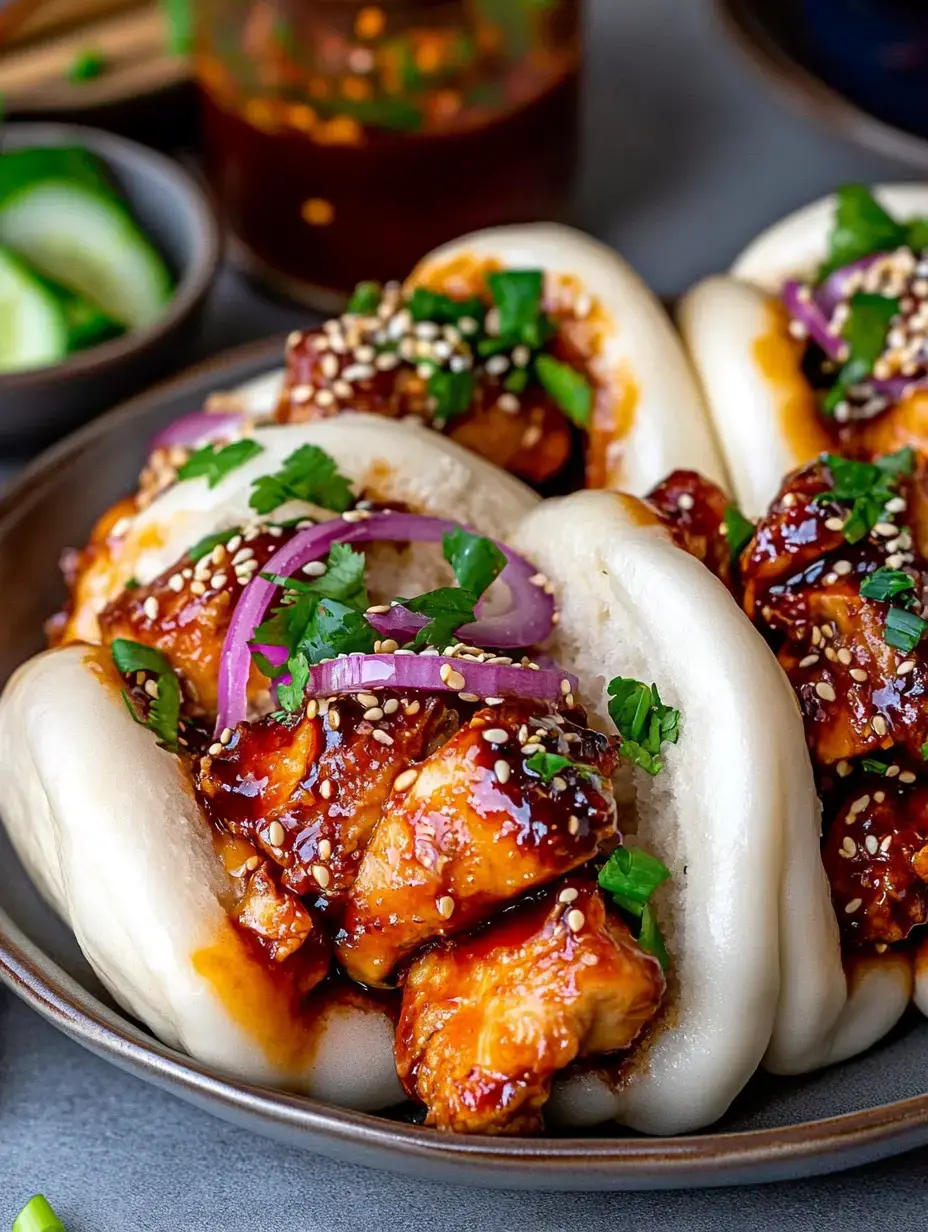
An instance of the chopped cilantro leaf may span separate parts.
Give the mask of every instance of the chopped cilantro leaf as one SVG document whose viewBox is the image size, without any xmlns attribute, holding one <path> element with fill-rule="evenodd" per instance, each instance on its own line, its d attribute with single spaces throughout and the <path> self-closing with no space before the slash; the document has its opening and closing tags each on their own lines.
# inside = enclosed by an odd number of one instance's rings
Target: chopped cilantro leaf
<svg viewBox="0 0 928 1232">
<path fill-rule="evenodd" d="M 357 284 L 348 302 L 346 309 L 346 313 L 363 316 L 370 316 L 376 312 L 381 300 L 382 294 L 381 284 L 375 281 L 363 281 Z"/>
<path fill-rule="evenodd" d="M 435 403 L 433 415 L 436 422 L 442 424 L 466 412 L 471 404 L 476 384 L 474 374 L 470 371 L 454 372 L 445 368 L 436 368 L 431 374 L 428 380 L 428 393 Z"/>
<path fill-rule="evenodd" d="M 284 712 L 291 714 L 298 712 L 302 707 L 310 675 L 310 667 L 305 654 L 299 653 L 289 660 L 290 682 L 277 685 L 277 699 Z"/>
<path fill-rule="evenodd" d="M 317 445 L 303 445 L 286 458 L 280 471 L 272 475 L 261 476 L 255 481 L 249 504 L 260 514 L 268 513 L 290 500 L 300 500 L 342 513 L 349 508 L 354 499 L 349 480 L 340 473 L 335 460 Z"/>
<path fill-rule="evenodd" d="M 491 540 L 459 527 L 443 536 L 443 555 L 451 566 L 459 585 L 479 598 L 506 567 L 506 557 L 502 550 Z"/>
<path fill-rule="evenodd" d="M 526 768 L 539 776 L 544 783 L 549 783 L 555 777 L 570 769 L 586 777 L 600 775 L 595 767 L 582 763 L 575 762 L 570 759 L 560 755 L 538 750 L 529 757 L 525 763 Z"/>
<path fill-rule="evenodd" d="M 888 764 L 878 759 L 864 758 L 861 763 L 863 769 L 868 773 L 885 776 L 888 768 Z"/>
<path fill-rule="evenodd" d="M 725 510 L 724 519 L 724 526 L 733 564 L 737 563 L 742 552 L 754 535 L 755 528 L 753 523 L 743 515 L 736 505 L 730 503 Z"/>
<path fill-rule="evenodd" d="M 928 622 L 914 613 L 899 607 L 890 607 L 887 612 L 883 636 L 887 644 L 903 651 L 913 651 L 928 628 Z"/>
<path fill-rule="evenodd" d="M 263 452 L 263 447 L 252 439 L 245 438 L 223 446 L 208 443 L 193 453 L 178 469 L 178 478 L 182 480 L 205 477 L 210 488 L 214 488 L 226 475 L 259 454 Z"/>
<path fill-rule="evenodd" d="M 470 318 L 479 324 L 483 322 L 486 310 L 481 300 L 475 297 L 464 300 L 457 300 L 443 294 L 420 287 L 416 288 L 409 300 L 408 307 L 414 321 L 421 323 L 427 321 L 439 324 L 456 324 L 463 318 Z"/>
<path fill-rule="evenodd" d="M 418 631 L 415 640 L 415 647 L 430 645 L 442 647 L 454 641 L 454 635 L 459 628 L 474 621 L 476 598 L 470 591 L 460 587 L 444 587 L 419 595 L 412 599 L 402 601 L 404 606 L 411 611 L 429 617 L 429 623 Z"/>
<path fill-rule="evenodd" d="M 863 597 L 880 601 L 891 601 L 894 597 L 907 591 L 915 590 L 915 580 L 911 575 L 903 571 L 891 569 L 884 566 L 879 568 L 865 578 L 860 585 L 860 593 Z"/>
<path fill-rule="evenodd" d="M 594 396 L 591 384 L 583 373 L 547 354 L 540 354 L 535 361 L 535 371 L 540 383 L 573 423 L 582 428 L 589 426 Z"/>
<path fill-rule="evenodd" d="M 506 391 L 511 393 L 520 394 L 524 392 L 528 384 L 529 378 L 529 373 L 526 368 L 517 369 L 511 370 L 504 382 L 504 387 Z"/>
<path fill-rule="evenodd" d="M 155 648 L 126 639 L 118 638 L 113 641 L 110 648 L 114 663 L 121 673 L 130 675 L 140 671 L 150 673 L 156 677 L 158 688 L 157 695 L 151 699 L 146 725 L 157 735 L 160 744 L 171 751 L 177 750 L 181 698 L 179 682 L 166 657 Z M 138 718 L 128 696 L 125 692 L 123 698 L 133 717 Z"/>
<path fill-rule="evenodd" d="M 925 742 L 921 748 L 921 755 L 923 760 L 928 760 L 928 742 Z"/>
<path fill-rule="evenodd" d="M 860 184 L 847 184 L 837 190 L 835 214 L 828 240 L 828 257 L 819 271 L 819 280 L 845 265 L 874 253 L 889 251 L 907 243 L 907 226 L 896 221 L 875 199 L 869 188 Z"/>
<path fill-rule="evenodd" d="M 376 632 L 363 615 L 350 606 L 333 599 L 327 598 L 318 603 L 312 624 L 305 632 L 300 645 L 310 663 L 317 663 L 326 658 L 336 657 L 341 654 L 372 653 L 377 636 Z"/>
<path fill-rule="evenodd" d="M 832 478 L 832 487 L 814 497 L 816 503 L 834 501 L 852 506 L 844 526 L 843 534 L 846 541 L 853 544 L 863 539 L 884 515 L 885 505 L 894 495 L 898 476 L 911 474 L 914 466 L 914 451 L 907 447 L 871 463 L 857 462 L 831 454 L 823 455 L 824 462 L 828 465 Z"/>
<path fill-rule="evenodd" d="M 215 547 L 225 544 L 239 532 L 237 528 L 232 528 L 203 537 L 188 550 L 188 555 L 191 561 L 196 562 L 210 554 Z"/>
<path fill-rule="evenodd" d="M 862 382 L 872 374 L 874 365 L 886 347 L 886 340 L 892 318 L 899 312 L 899 300 L 875 294 L 859 292 L 849 300 L 849 312 L 842 329 L 842 335 L 848 345 L 848 358 L 839 371 L 834 383 L 824 396 L 822 407 L 826 414 L 833 414 L 837 406 L 845 397 L 849 388 Z"/>
<path fill-rule="evenodd" d="M 662 743 L 676 743 L 679 736 L 679 711 L 662 703 L 656 685 L 649 686 L 633 679 L 616 677 L 608 685 L 609 700 L 608 707 L 610 715 L 623 740 L 619 748 L 620 754 L 653 776 L 660 772 L 664 764 L 659 755 Z"/>
<path fill-rule="evenodd" d="M 612 894 L 617 905 L 640 920 L 639 942 L 643 948 L 657 957 L 665 971 L 670 963 L 661 934 L 650 908 L 650 900 L 655 890 L 671 877 L 670 870 L 658 859 L 641 850 L 618 847 L 600 870 L 598 880 L 600 887 Z"/>
<path fill-rule="evenodd" d="M 914 252 L 919 253 L 928 247 L 928 218 L 916 218 L 906 223 L 906 243 Z"/>
</svg>

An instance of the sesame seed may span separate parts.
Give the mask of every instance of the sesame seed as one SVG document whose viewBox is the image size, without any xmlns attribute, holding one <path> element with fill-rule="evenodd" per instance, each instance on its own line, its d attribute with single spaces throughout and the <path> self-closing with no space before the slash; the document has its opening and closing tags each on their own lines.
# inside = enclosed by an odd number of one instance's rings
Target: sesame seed
<svg viewBox="0 0 928 1232">
<path fill-rule="evenodd" d="M 684 511 L 689 511 L 693 509 L 695 505 L 695 501 L 692 495 L 684 493 L 678 497 L 677 504 L 678 508 Z"/>
<path fill-rule="evenodd" d="M 846 560 L 839 560 L 833 564 L 833 572 L 839 576 L 843 576 L 852 572 L 852 563 Z"/>
<path fill-rule="evenodd" d="M 206 588 L 205 583 L 199 580 L 196 580 L 190 583 L 190 589 L 191 593 L 197 596 L 201 596 L 205 594 Z"/>
<path fill-rule="evenodd" d="M 321 889 L 326 889 L 330 883 L 331 879 L 331 875 L 330 870 L 321 864 L 314 864 L 311 869 L 312 875 Z"/>
<path fill-rule="evenodd" d="M 838 653 L 831 647 L 829 646 L 825 648 L 824 654 L 827 660 L 834 662 L 838 660 Z"/>
<path fill-rule="evenodd" d="M 127 534 L 132 525 L 132 518 L 128 517 L 121 517 L 112 527 L 110 533 L 110 537 L 119 538 Z"/>
<path fill-rule="evenodd" d="M 219 756 L 223 751 L 223 745 L 217 741 L 213 743 L 209 746 L 208 752 L 210 756 Z"/>
<path fill-rule="evenodd" d="M 880 852 L 884 854 L 889 850 L 892 843 L 892 835 L 886 835 L 881 841 L 879 847 Z"/>
<path fill-rule="evenodd" d="M 874 792 L 873 798 L 876 803 L 883 803 L 885 800 L 885 792 L 881 790 L 878 790 Z"/>
<path fill-rule="evenodd" d="M 568 822 L 568 830 L 571 835 L 575 835 L 579 832 L 580 826 L 579 818 L 575 815 L 570 815 Z"/>
<path fill-rule="evenodd" d="M 865 846 L 868 853 L 872 855 L 876 854 L 878 850 L 878 842 L 875 836 L 871 834 L 866 836 L 865 841 Z"/>
<path fill-rule="evenodd" d="M 319 787 L 319 791 L 322 798 L 327 800 L 332 797 L 334 786 L 331 779 L 327 778 L 322 780 Z"/>
<path fill-rule="evenodd" d="M 862 905 L 862 899 L 858 897 L 847 903 L 845 907 L 845 912 L 848 914 L 852 914 L 858 910 Z"/>
<path fill-rule="evenodd" d="M 406 790 L 414 784 L 418 776 L 419 772 L 417 768 L 409 768 L 397 776 L 393 785 L 395 790 L 402 791 Z"/>
<path fill-rule="evenodd" d="M 399 645 L 397 641 L 393 639 L 384 639 L 380 644 L 380 652 L 384 654 L 392 654 L 397 652 L 399 648 Z"/>
<path fill-rule="evenodd" d="M 498 408 L 505 413 L 510 414 L 514 414 L 518 412 L 520 408 L 520 403 L 518 397 L 514 394 L 510 392 L 505 392 L 498 398 L 497 403 Z"/>
<path fill-rule="evenodd" d="M 227 574 L 222 572 L 218 572 L 212 575 L 210 582 L 213 589 L 220 590 L 225 586 L 228 580 Z"/>
<path fill-rule="evenodd" d="M 270 845 L 277 848 L 281 847 L 285 840 L 285 833 L 284 828 L 280 822 L 275 820 L 271 822 L 267 828 L 265 837 Z"/>
<path fill-rule="evenodd" d="M 568 784 L 564 778 L 556 775 L 551 779 L 551 784 L 554 790 L 561 792 L 567 790 Z"/>
<path fill-rule="evenodd" d="M 898 764 L 890 764 L 885 771 L 885 777 L 889 778 L 898 777 L 900 774 L 900 768 Z"/>
<path fill-rule="evenodd" d="M 509 781 L 511 770 L 510 764 L 504 759 L 498 759 L 494 764 L 494 773 L 498 782 L 505 784 Z"/>
<path fill-rule="evenodd" d="M 839 777 L 846 777 L 851 774 L 853 768 L 850 762 L 842 759 L 837 763 L 836 768 Z"/>
<path fill-rule="evenodd" d="M 837 658 L 839 662 L 846 666 L 848 666 L 853 662 L 851 652 L 846 648 L 840 648 L 837 653 Z"/>
<path fill-rule="evenodd" d="M 325 408 L 332 406 L 335 402 L 335 395 L 331 390 L 323 389 L 317 392 L 315 396 L 315 401 L 318 406 Z"/>
<path fill-rule="evenodd" d="M 839 532 L 844 529 L 844 519 L 839 517 L 832 516 L 825 520 L 825 528 L 830 531 Z"/>
<path fill-rule="evenodd" d="M 913 671 L 916 666 L 916 661 L 913 659 L 909 659 L 904 661 L 896 668 L 896 676 L 903 676 Z"/>
<path fill-rule="evenodd" d="M 899 496 L 895 496 L 888 501 L 885 507 L 887 512 L 893 514 L 902 512 L 906 509 L 907 503 L 904 497 Z"/>
<path fill-rule="evenodd" d="M 870 798 L 869 794 L 864 794 L 853 801 L 849 808 L 849 815 L 855 817 L 866 810 L 870 803 Z"/>
<path fill-rule="evenodd" d="M 493 728 L 484 728 L 481 733 L 483 739 L 489 743 L 498 744 L 505 743 L 509 738 L 509 732 L 505 729 L 498 727 Z"/>
<path fill-rule="evenodd" d="M 183 590 L 184 584 L 184 579 L 181 573 L 175 573 L 168 579 L 168 588 L 176 593 L 178 593 Z"/>
<path fill-rule="evenodd" d="M 384 701 L 382 708 L 385 715 L 393 715 L 399 708 L 399 701 L 394 698 Z"/>
<path fill-rule="evenodd" d="M 366 707 L 378 705 L 378 697 L 374 694 L 365 692 L 356 694 L 358 702 Z"/>
<path fill-rule="evenodd" d="M 857 668 L 851 669 L 849 674 L 856 682 L 863 683 L 868 680 L 868 674 L 865 669 Z"/>
<path fill-rule="evenodd" d="M 448 895 L 444 895 L 436 901 L 436 907 L 439 914 L 443 919 L 449 919 L 453 913 L 455 908 L 455 903 L 453 898 Z"/>
<path fill-rule="evenodd" d="M 157 619 L 159 612 L 159 602 L 155 596 L 148 596 L 143 603 L 143 610 L 144 614 L 148 619 L 153 621 Z"/>
<path fill-rule="evenodd" d="M 836 700 L 836 694 L 834 688 L 826 682 L 818 682 L 815 686 L 815 692 L 820 699 L 829 702 Z"/>
<path fill-rule="evenodd" d="M 233 736 L 233 732 L 231 728 L 226 727 L 221 731 L 219 738 L 219 742 L 224 746 L 229 744 Z"/>
<path fill-rule="evenodd" d="M 571 693 L 571 684 L 569 680 L 563 677 L 560 682 L 560 690 L 562 695 L 566 697 Z"/>
<path fill-rule="evenodd" d="M 873 528 L 873 533 L 879 536 L 888 538 L 895 537 L 898 533 L 899 528 L 892 523 L 884 522 L 877 522 Z"/>
<path fill-rule="evenodd" d="M 910 771 L 902 771 L 899 775 L 899 782 L 909 784 L 916 781 L 916 775 Z"/>
<path fill-rule="evenodd" d="M 569 904 L 577 899 L 579 895 L 579 891 L 573 887 L 566 887 L 558 894 L 558 901 L 565 904 Z"/>
<path fill-rule="evenodd" d="M 567 926 L 571 932 L 577 933 L 582 929 L 585 923 L 585 917 L 583 912 L 576 908 L 572 908 L 567 914 L 566 919 Z"/>
<path fill-rule="evenodd" d="M 339 362 L 335 355 L 326 352 L 320 362 L 320 371 L 324 377 L 331 379 L 337 376 L 339 369 Z"/>
<path fill-rule="evenodd" d="M 392 746 L 394 742 L 392 737 L 386 732 L 381 729 L 374 729 L 372 734 L 374 739 L 386 746 Z"/>
<path fill-rule="evenodd" d="M 834 627 L 830 623 L 826 623 L 821 626 L 822 636 L 829 639 L 834 637 L 835 633 Z"/>
<path fill-rule="evenodd" d="M 421 707 L 421 703 L 418 701 L 409 702 L 404 704 L 404 715 L 408 716 L 412 716 L 418 713 Z"/>
<path fill-rule="evenodd" d="M 496 355 L 491 357 L 486 361 L 485 368 L 489 375 L 501 375 L 507 371 L 510 366 L 510 361 L 505 355 Z"/>
<path fill-rule="evenodd" d="M 857 843 L 849 836 L 845 836 L 842 842 L 842 850 L 846 853 L 849 858 L 857 854 Z"/>
<path fill-rule="evenodd" d="M 332 847 L 331 841 L 327 838 L 323 838 L 319 840 L 318 847 L 318 854 L 321 860 L 327 860 L 331 857 Z"/>
<path fill-rule="evenodd" d="M 536 740 L 531 740 L 521 745 L 521 751 L 524 755 L 529 756 L 533 755 L 534 753 L 542 751 L 542 746 L 540 742 Z"/>
<path fill-rule="evenodd" d="M 159 690 L 158 681 L 149 678 L 144 685 L 144 690 L 151 698 L 158 698 L 159 694 Z"/>
<path fill-rule="evenodd" d="M 345 511 L 341 516 L 343 521 L 350 523 L 359 523 L 370 519 L 371 515 L 369 510 L 359 509 Z"/>
<path fill-rule="evenodd" d="M 878 735 L 883 736 L 886 734 L 887 730 L 886 720 L 880 715 L 876 715 L 872 720 L 872 728 Z"/>
<path fill-rule="evenodd" d="M 824 575 L 823 579 L 824 585 L 833 585 L 837 580 L 838 575 L 834 572 L 829 572 Z"/>
<path fill-rule="evenodd" d="M 375 722 L 380 720 L 384 717 L 384 713 L 381 707 L 377 706 L 372 706 L 363 712 L 363 718 L 368 721 Z"/>
<path fill-rule="evenodd" d="M 335 708 L 329 708 L 327 715 L 327 720 L 329 728 L 336 731 L 340 725 L 340 712 Z"/>
<path fill-rule="evenodd" d="M 811 641 L 813 645 L 817 646 L 821 644 L 822 638 L 821 631 L 818 626 L 813 626 L 811 633 Z"/>
</svg>

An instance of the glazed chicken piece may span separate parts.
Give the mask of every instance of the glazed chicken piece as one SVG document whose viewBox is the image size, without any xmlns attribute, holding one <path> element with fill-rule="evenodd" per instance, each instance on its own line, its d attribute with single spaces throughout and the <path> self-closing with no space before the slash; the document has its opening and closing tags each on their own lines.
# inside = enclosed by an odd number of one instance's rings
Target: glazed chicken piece
<svg viewBox="0 0 928 1232">
<path fill-rule="evenodd" d="M 928 922 L 928 787 L 912 785 L 915 775 L 890 760 L 886 768 L 894 773 L 882 776 L 869 775 L 844 800 L 823 843 L 822 856 L 831 886 L 837 919 L 847 941 L 885 945 L 904 940 L 915 926 Z"/>
<path fill-rule="evenodd" d="M 732 585 L 731 550 L 726 534 L 725 513 L 732 501 L 719 487 L 694 471 L 676 470 L 655 487 L 645 498 L 669 529 L 677 545 L 702 562 L 730 589 Z"/>
<path fill-rule="evenodd" d="M 831 489 L 825 465 L 817 461 L 789 478 L 741 558 L 745 609 L 772 641 L 802 706 L 809 748 L 819 768 L 880 752 L 899 744 L 918 760 L 928 733 L 928 653 L 923 642 L 910 652 L 887 644 L 884 635 L 888 603 L 861 596 L 860 583 L 878 567 L 903 568 L 916 580 L 913 595 L 921 595 L 924 574 L 911 552 L 911 538 L 906 528 L 882 521 L 861 542 L 849 544 L 841 532 L 849 510 L 833 501 L 814 502 L 814 495 Z"/>
<path fill-rule="evenodd" d="M 429 939 L 453 933 L 476 923 L 494 908 L 587 862 L 615 832 L 615 805 L 610 778 L 616 762 L 615 742 L 585 727 L 585 717 L 574 709 L 568 718 L 537 702 L 512 702 L 479 710 L 451 739 L 416 768 L 415 778 L 395 785 L 372 836 L 349 894 L 337 945 L 337 956 L 350 977 L 370 985 L 383 984 L 401 959 Z M 583 764 L 560 770 L 546 781 L 526 764 L 540 750 Z"/>
<path fill-rule="evenodd" d="M 322 926 L 296 894 L 279 885 L 269 861 L 263 861 L 246 874 L 243 894 L 233 912 L 233 917 L 241 928 L 249 932 L 260 941 L 263 950 L 274 963 L 284 964 L 302 947 L 303 970 L 310 978 L 309 986 L 313 986 L 325 976 L 330 966 L 331 946 Z"/>
<path fill-rule="evenodd" d="M 101 612 L 99 619 L 102 639 L 107 645 L 117 638 L 125 638 L 158 648 L 181 675 L 193 714 L 216 715 L 220 655 L 232 613 L 244 587 L 283 544 L 290 533 L 273 526 L 245 542 L 239 532 L 195 561 L 188 554 L 148 585 L 126 589 Z M 248 693 L 253 698 L 267 691 L 267 681 L 253 665 Z"/>
<path fill-rule="evenodd" d="M 337 901 L 351 885 L 369 837 L 397 777 L 458 726 L 459 716 L 439 697 L 404 697 L 386 693 L 342 698 L 332 705 L 310 701 L 303 716 L 293 723 L 282 723 L 271 717 L 240 726 L 222 752 L 201 760 L 197 783 L 198 795 L 208 817 L 218 829 L 249 839 L 283 870 L 282 883 L 299 894 L 315 894 L 330 902 Z"/>
<path fill-rule="evenodd" d="M 576 1058 L 628 1048 L 657 1011 L 665 986 L 659 961 L 642 950 L 622 922 L 608 911 L 593 878 L 582 872 L 554 884 L 535 899 L 513 906 L 475 932 L 437 945 L 412 961 L 406 981 L 396 1039 L 397 1068 L 408 1094 L 426 1105 L 426 1123 L 444 1130 L 497 1134 L 534 1133 L 543 1129 L 543 1109 L 556 1073 Z"/>
<path fill-rule="evenodd" d="M 434 413 L 426 378 L 418 374 L 415 365 L 401 363 L 398 356 L 390 352 L 376 357 L 377 362 L 357 362 L 357 354 L 374 356 L 358 318 L 343 317 L 339 329 L 318 329 L 299 333 L 287 348 L 287 375 L 276 414 L 279 422 L 292 423 L 333 416 L 347 410 L 398 418 L 414 417 L 430 422 Z M 569 424 L 548 395 L 536 384 L 521 397 L 506 391 L 503 374 L 491 376 L 481 367 L 469 409 L 451 419 L 446 430 L 453 440 L 530 482 L 541 483 L 560 471 L 571 453 L 572 436 Z M 333 338 L 340 350 L 333 350 Z"/>
</svg>

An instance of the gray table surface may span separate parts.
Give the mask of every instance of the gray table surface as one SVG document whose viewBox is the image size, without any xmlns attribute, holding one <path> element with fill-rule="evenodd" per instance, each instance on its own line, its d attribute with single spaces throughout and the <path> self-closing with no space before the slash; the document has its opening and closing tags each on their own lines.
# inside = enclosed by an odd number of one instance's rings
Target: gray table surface
<svg viewBox="0 0 928 1232">
<path fill-rule="evenodd" d="M 928 1191 L 928 1151 L 846 1175 L 747 1190 L 615 1195 L 538 1195 L 459 1189 L 394 1177 L 314 1158 L 232 1129 L 96 1059 L 57 1033 L 4 992 L 0 996 L 0 1229 L 34 1190 L 50 1196 L 71 1232 L 133 1232 L 149 1229 L 307 1230 L 350 1229 L 384 1232 L 435 1226 L 465 1232 L 601 1230 L 785 1228 L 852 1231 L 923 1222 Z M 706 0 L 593 0 L 590 85 L 585 144 L 586 158 L 578 221 L 622 250 L 660 293 L 673 295 L 699 276 L 723 267 L 753 233 L 786 210 L 848 179 L 910 178 L 905 169 L 856 149 L 782 109 L 724 41 Z M 199 346 L 203 355 L 298 324 L 300 314 L 261 299 L 227 272 L 216 286 Z"/>
</svg>

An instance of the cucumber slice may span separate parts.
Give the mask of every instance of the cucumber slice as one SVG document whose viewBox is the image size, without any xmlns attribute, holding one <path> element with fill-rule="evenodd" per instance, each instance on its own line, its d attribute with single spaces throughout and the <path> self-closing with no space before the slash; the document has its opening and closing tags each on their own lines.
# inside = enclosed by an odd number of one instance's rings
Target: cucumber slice
<svg viewBox="0 0 928 1232">
<path fill-rule="evenodd" d="M 21 260 L 12 253 L 0 248 L 0 372 L 14 372 L 56 363 L 66 356 L 68 348 L 68 327 L 62 307 L 41 279 L 37 278 Z"/>
<path fill-rule="evenodd" d="M 41 281 L 58 303 L 64 315 L 68 334 L 68 348 L 70 352 L 94 346 L 125 333 L 124 327 L 106 315 L 92 303 L 63 286 L 35 272 L 34 276 Z"/>
<path fill-rule="evenodd" d="M 14 149 L 0 153 L 0 204 L 23 188 L 42 180 L 62 180 L 81 183 L 100 193 L 120 201 L 99 160 L 84 147 L 28 147 Z"/>
<path fill-rule="evenodd" d="M 115 321 L 129 329 L 144 326 L 160 314 L 172 293 L 172 278 L 162 259 L 133 221 L 124 205 L 109 194 L 81 181 L 41 180 L 21 185 L 0 203 L 0 240 L 35 266 L 40 272 L 78 293 Z"/>
</svg>

